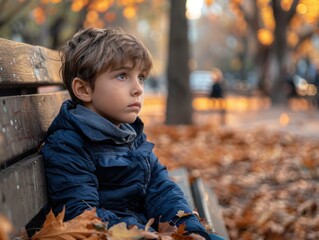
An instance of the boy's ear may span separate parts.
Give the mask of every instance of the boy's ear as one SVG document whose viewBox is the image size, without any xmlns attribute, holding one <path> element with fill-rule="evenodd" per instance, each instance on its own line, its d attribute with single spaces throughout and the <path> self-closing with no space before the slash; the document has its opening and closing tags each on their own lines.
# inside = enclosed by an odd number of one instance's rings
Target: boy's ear
<svg viewBox="0 0 319 240">
<path fill-rule="evenodd" d="M 92 98 L 91 99 L 92 91 L 92 90 L 88 82 L 84 81 L 81 79 L 77 77 L 73 79 L 72 84 L 72 89 L 75 96 L 83 102 L 86 103 L 91 102 Z"/>
</svg>

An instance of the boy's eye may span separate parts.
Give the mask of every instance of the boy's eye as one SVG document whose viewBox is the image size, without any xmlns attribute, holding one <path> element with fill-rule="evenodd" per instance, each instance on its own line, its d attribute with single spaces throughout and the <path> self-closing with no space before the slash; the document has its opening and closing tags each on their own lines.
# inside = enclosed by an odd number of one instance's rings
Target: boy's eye
<svg viewBox="0 0 319 240">
<path fill-rule="evenodd" d="M 145 76 L 143 75 L 141 75 L 137 78 L 139 78 L 139 82 L 142 83 L 144 83 L 145 79 Z"/>
<path fill-rule="evenodd" d="M 116 79 L 121 80 L 125 80 L 127 78 L 127 74 L 123 73 L 121 75 L 120 73 L 117 77 L 116 75 Z"/>
</svg>

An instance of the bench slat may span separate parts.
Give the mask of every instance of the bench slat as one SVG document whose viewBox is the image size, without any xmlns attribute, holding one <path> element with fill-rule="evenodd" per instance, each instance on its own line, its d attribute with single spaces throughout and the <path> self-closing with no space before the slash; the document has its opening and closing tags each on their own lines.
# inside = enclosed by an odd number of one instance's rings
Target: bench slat
<svg viewBox="0 0 319 240">
<path fill-rule="evenodd" d="M 189 179 L 189 175 L 187 169 L 182 167 L 169 171 L 169 175 L 172 180 L 181 188 L 184 194 L 192 209 L 198 211 L 199 215 L 207 220 L 213 226 L 215 231 L 222 236 L 227 240 L 229 239 L 229 237 L 225 225 L 220 207 L 216 196 L 214 193 L 202 179 L 203 178 L 196 178 L 194 182 L 190 185 Z"/>
<path fill-rule="evenodd" d="M 24 153 L 34 150 L 40 145 L 43 140 L 46 131 L 52 121 L 57 114 L 61 105 L 64 100 L 69 98 L 67 91 L 62 91 L 53 93 L 32 95 L 4 97 L 0 97 L 0 165 L 4 165 L 9 161 Z"/>
<path fill-rule="evenodd" d="M 220 205 L 219 205 L 217 197 L 215 193 L 211 189 L 201 178 L 197 178 L 192 185 L 192 189 L 194 198 L 195 205 L 197 206 L 199 214 L 205 218 L 208 222 L 212 224 L 216 232 L 221 235 L 227 240 L 230 239 L 229 238 L 224 220 Z"/>
<path fill-rule="evenodd" d="M 12 41 L 0 38 L 0 88 L 11 88 L 24 86 L 56 84 L 62 84 L 59 74 L 59 70 L 61 66 L 60 58 L 58 52 L 38 46 L 34 46 L 22 43 Z"/>
<path fill-rule="evenodd" d="M 35 216 L 46 203 L 47 199 L 46 185 L 45 181 L 42 156 L 39 154 L 35 154 L 1 171 L 0 178 L 0 213 L 9 218 L 9 219 L 17 231 L 18 230 L 23 227 L 34 216 Z"/>
</svg>

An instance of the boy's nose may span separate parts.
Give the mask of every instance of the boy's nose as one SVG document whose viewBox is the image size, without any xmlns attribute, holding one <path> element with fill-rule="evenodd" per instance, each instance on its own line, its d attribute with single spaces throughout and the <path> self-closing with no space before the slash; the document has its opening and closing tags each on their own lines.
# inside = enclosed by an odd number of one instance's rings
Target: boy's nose
<svg viewBox="0 0 319 240">
<path fill-rule="evenodd" d="M 144 90 L 144 88 L 143 84 L 141 84 L 139 79 L 136 79 L 136 81 L 134 81 L 134 86 L 133 84 L 132 92 L 134 96 L 138 96 L 142 94 Z"/>
</svg>

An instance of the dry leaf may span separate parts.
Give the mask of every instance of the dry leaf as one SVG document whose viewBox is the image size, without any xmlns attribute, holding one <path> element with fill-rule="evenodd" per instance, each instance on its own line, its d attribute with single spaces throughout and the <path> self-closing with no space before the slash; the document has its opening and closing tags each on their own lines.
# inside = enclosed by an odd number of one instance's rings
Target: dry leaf
<svg viewBox="0 0 319 240">
<path fill-rule="evenodd" d="M 173 233 L 177 231 L 177 227 L 175 225 L 173 226 L 168 223 L 168 222 L 161 222 L 159 223 L 158 232 L 161 233 L 165 232 L 168 233 Z"/>
<path fill-rule="evenodd" d="M 319 219 L 318 189 L 319 169 L 319 139 L 303 137 L 301 131 L 297 137 L 283 130 L 275 130 L 264 127 L 245 129 L 233 129 L 229 127 L 220 128 L 208 124 L 188 126 L 169 126 L 157 124 L 149 126 L 146 130 L 148 137 L 156 146 L 154 150 L 161 161 L 170 170 L 177 167 L 185 167 L 204 179 L 214 191 L 222 207 L 222 211 L 230 237 L 237 240 L 244 239 L 318 239 Z M 204 226 L 210 226 L 203 222 Z"/>
<path fill-rule="evenodd" d="M 151 218 L 145 226 L 145 231 L 148 231 L 151 226 L 154 222 L 154 218 Z"/>
<path fill-rule="evenodd" d="M 177 229 L 177 232 L 172 234 L 173 239 L 176 240 L 188 240 L 201 239 L 199 240 L 205 239 L 200 236 L 196 234 L 194 234 L 186 235 L 187 231 L 185 230 L 186 226 L 186 225 L 184 222 L 182 225 L 181 223 Z"/>
<path fill-rule="evenodd" d="M 182 218 L 188 216 L 193 214 L 191 213 L 185 213 L 185 212 L 181 210 L 180 209 L 176 215 L 177 216 L 180 218 Z"/>
<path fill-rule="evenodd" d="M 138 230 L 137 227 L 132 227 L 131 229 L 127 229 L 127 227 L 125 223 L 120 223 L 111 227 L 108 231 L 107 235 L 113 240 L 125 240 L 138 239 L 142 237 L 141 231 Z"/>
<path fill-rule="evenodd" d="M 46 220 L 42 229 L 34 235 L 33 234 L 32 240 L 58 239 L 67 240 L 83 239 L 86 238 L 99 239 L 95 236 L 101 235 L 101 232 L 95 230 L 90 227 L 93 223 L 98 223 L 101 221 L 97 217 L 95 209 L 89 210 L 84 211 L 81 215 L 67 222 L 63 222 L 64 217 L 65 213 L 65 207 L 59 215 L 55 217 L 51 210 L 49 214 L 48 213 Z"/>
<path fill-rule="evenodd" d="M 187 224 L 183 223 L 179 225 L 177 229 L 177 234 L 181 234 L 182 235 L 188 232 L 184 229 L 186 229 L 186 225 Z"/>
</svg>

